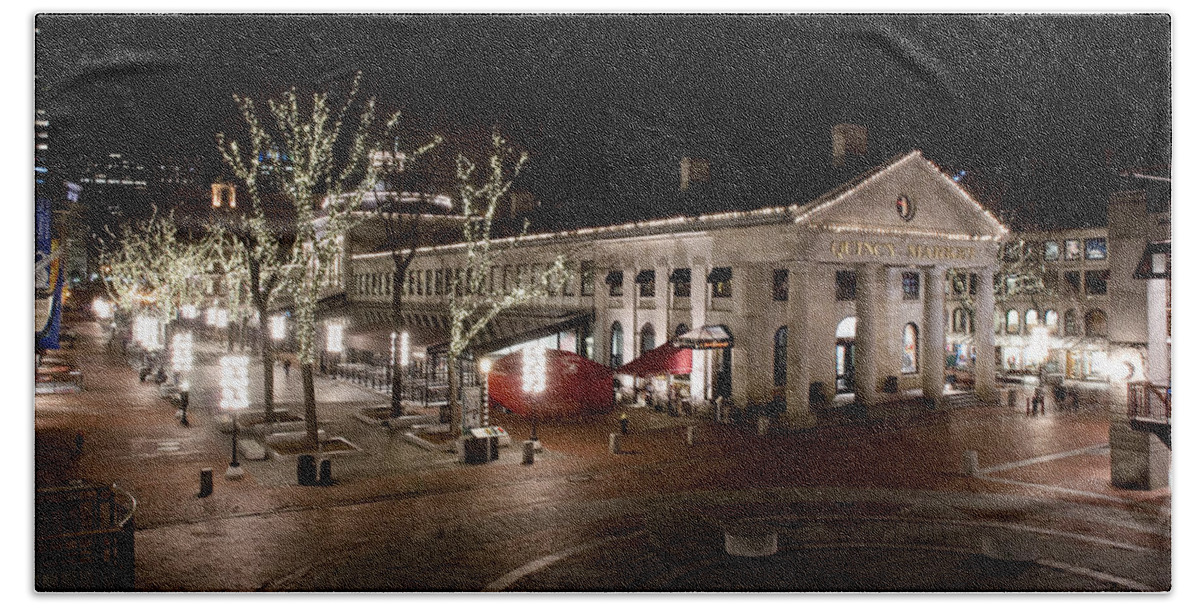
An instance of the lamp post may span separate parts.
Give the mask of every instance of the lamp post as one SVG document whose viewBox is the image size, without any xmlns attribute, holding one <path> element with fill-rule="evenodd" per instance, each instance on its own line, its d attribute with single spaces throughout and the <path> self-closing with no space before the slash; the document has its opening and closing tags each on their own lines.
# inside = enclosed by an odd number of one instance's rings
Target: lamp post
<svg viewBox="0 0 1200 608">
<path fill-rule="evenodd" d="M 546 368 L 545 349 L 536 346 L 525 349 L 522 353 L 522 389 L 530 397 L 529 402 L 532 420 L 532 427 L 530 440 L 534 443 L 535 449 L 540 446 L 537 434 L 537 411 L 535 405 L 538 396 L 544 392 L 546 383 Z"/>
<path fill-rule="evenodd" d="M 227 355 L 222 357 L 220 361 L 221 371 L 221 398 L 220 405 L 221 409 L 231 411 L 233 424 L 231 462 L 224 476 L 228 479 L 240 479 L 244 474 L 238 461 L 237 448 L 238 429 L 237 422 L 237 411 L 248 408 L 248 357 L 244 355 Z"/>
<path fill-rule="evenodd" d="M 193 336 L 191 332 L 182 332 L 175 335 L 172 340 L 172 364 L 175 382 L 179 388 L 181 412 L 181 422 L 182 426 L 188 426 L 187 411 L 190 385 L 189 378 L 193 363 Z"/>
</svg>

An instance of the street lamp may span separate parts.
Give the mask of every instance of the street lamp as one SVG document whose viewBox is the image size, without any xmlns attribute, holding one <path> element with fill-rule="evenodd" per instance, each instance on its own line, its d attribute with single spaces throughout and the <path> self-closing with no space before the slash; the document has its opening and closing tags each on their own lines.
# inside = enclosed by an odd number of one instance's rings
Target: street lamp
<svg viewBox="0 0 1200 608">
<path fill-rule="evenodd" d="M 282 341 L 286 336 L 286 318 L 282 315 L 274 315 L 270 321 L 270 337 L 276 341 Z"/>
<path fill-rule="evenodd" d="M 192 304 L 186 304 L 180 307 L 180 317 L 186 320 L 195 320 L 199 315 L 199 311 L 198 307 Z"/>
<path fill-rule="evenodd" d="M 193 336 L 191 332 L 182 332 L 175 335 L 172 340 L 172 366 L 174 374 L 174 379 L 179 390 L 181 421 L 182 426 L 188 426 L 187 412 L 190 384 L 188 380 L 193 364 Z"/>
<path fill-rule="evenodd" d="M 238 461 L 237 448 L 238 427 L 237 422 L 237 412 L 247 408 L 249 404 L 248 393 L 249 382 L 247 369 L 249 362 L 248 356 L 242 355 L 227 355 L 222 357 L 220 361 L 221 373 L 221 397 L 220 406 L 222 410 L 232 411 L 233 430 L 232 435 L 232 453 L 231 462 L 225 474 L 226 479 L 240 479 L 244 473 Z"/>
<path fill-rule="evenodd" d="M 96 319 L 105 320 L 113 318 L 113 306 L 106 299 L 97 297 L 93 302 L 92 308 Z"/>
<path fill-rule="evenodd" d="M 534 442 L 535 449 L 539 444 L 537 433 L 537 412 L 535 406 L 536 396 L 544 392 L 546 384 L 546 366 L 545 349 L 534 346 L 525 349 L 522 353 L 522 388 L 525 393 L 530 396 L 529 402 L 532 420 L 532 428 L 530 441 Z"/>
</svg>

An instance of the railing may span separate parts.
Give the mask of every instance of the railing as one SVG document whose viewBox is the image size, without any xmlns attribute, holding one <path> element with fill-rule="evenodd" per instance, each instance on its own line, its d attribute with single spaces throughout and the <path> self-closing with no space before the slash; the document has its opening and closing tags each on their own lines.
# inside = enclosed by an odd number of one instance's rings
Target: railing
<svg viewBox="0 0 1200 608">
<path fill-rule="evenodd" d="M 39 591 L 99 591 L 132 590 L 134 586 L 134 516 L 136 501 L 131 495 L 115 486 L 81 485 L 67 487 L 38 489 L 36 495 L 35 518 L 35 588 Z"/>
<path fill-rule="evenodd" d="M 1149 382 L 1128 383 L 1128 414 L 1130 418 L 1169 421 L 1171 417 L 1171 390 L 1170 386 L 1155 385 Z"/>
</svg>

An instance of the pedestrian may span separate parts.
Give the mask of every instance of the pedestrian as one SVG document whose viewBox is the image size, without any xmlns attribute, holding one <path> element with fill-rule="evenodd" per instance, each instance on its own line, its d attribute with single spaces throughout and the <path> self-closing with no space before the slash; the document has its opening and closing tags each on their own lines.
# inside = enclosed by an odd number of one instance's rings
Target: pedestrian
<svg viewBox="0 0 1200 608">
<path fill-rule="evenodd" d="M 290 358 L 283 358 L 283 366 L 285 374 L 285 379 L 290 377 L 290 371 L 291 363 Z"/>
<path fill-rule="evenodd" d="M 623 412 L 620 417 L 620 421 L 619 422 L 622 435 L 627 435 L 629 428 L 629 423 L 628 419 L 627 414 Z"/>
</svg>

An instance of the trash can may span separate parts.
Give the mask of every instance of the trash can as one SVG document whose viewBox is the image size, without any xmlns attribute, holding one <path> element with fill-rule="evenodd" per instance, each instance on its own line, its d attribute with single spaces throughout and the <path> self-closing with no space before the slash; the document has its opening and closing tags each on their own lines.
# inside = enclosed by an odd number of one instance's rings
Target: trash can
<svg viewBox="0 0 1200 608">
<path fill-rule="evenodd" d="M 320 461 L 318 484 L 325 486 L 331 485 L 333 481 L 331 473 L 331 459 L 326 458 Z"/>
<path fill-rule="evenodd" d="M 488 462 L 490 454 L 489 438 L 484 438 L 468 437 L 463 440 L 464 458 L 464 462 L 468 464 L 484 464 Z"/>
<path fill-rule="evenodd" d="M 306 454 L 298 456 L 297 463 L 297 478 L 300 485 L 308 486 L 315 485 L 317 481 L 316 472 L 316 465 L 315 456 Z"/>
</svg>

